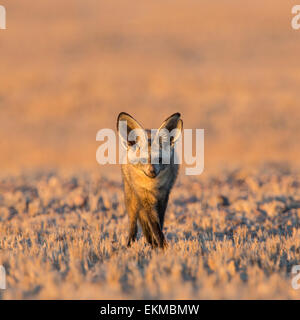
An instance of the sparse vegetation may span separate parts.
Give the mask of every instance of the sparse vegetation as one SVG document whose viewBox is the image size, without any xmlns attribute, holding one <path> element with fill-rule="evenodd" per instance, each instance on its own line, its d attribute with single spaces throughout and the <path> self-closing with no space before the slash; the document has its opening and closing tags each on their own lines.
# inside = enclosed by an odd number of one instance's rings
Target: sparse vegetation
<svg viewBox="0 0 300 320">
<path fill-rule="evenodd" d="M 299 298 L 300 292 L 292 289 L 290 269 L 294 264 L 300 264 L 300 195 L 299 174 L 278 168 L 270 168 L 254 171 L 238 170 L 216 176 L 180 177 L 171 197 L 167 213 L 164 231 L 170 245 L 165 252 L 151 249 L 140 233 L 137 242 L 130 248 L 126 249 L 127 225 L 128 219 L 124 208 L 121 181 L 111 180 L 93 173 L 67 175 L 56 173 L 13 176 L 1 179 L 0 218 L 0 261 L 7 269 L 7 290 L 1 292 L 2 298 L 69 298 L 73 299 L 90 298 L 191 298 Z"/>
</svg>

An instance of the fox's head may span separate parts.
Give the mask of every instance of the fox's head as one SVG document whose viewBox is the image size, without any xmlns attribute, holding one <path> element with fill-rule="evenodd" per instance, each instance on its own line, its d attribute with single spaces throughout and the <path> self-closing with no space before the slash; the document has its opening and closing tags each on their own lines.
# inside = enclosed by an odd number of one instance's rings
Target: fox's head
<svg viewBox="0 0 300 320">
<path fill-rule="evenodd" d="M 133 117 L 126 113 L 123 112 L 119 114 L 117 122 L 117 127 L 122 144 L 126 150 L 127 163 L 142 171 L 147 177 L 154 178 L 156 177 L 169 166 L 174 163 L 174 146 L 176 141 L 180 138 L 184 124 L 180 118 L 180 113 L 176 113 L 172 115 L 163 122 L 159 129 L 153 130 L 144 129 Z"/>
</svg>

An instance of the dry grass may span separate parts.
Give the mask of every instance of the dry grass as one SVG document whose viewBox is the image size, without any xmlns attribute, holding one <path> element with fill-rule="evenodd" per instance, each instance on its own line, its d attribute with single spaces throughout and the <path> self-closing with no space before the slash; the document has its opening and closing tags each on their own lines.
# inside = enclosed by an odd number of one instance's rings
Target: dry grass
<svg viewBox="0 0 300 320">
<path fill-rule="evenodd" d="M 1 291 L 3 299 L 20 298 L 57 298 L 61 299 L 104 298 L 172 298 L 176 299 L 191 298 L 299 298 L 300 292 L 292 289 L 290 271 L 292 266 L 300 263 L 300 194 L 299 175 L 282 168 L 272 168 L 253 171 L 238 170 L 200 179 L 181 177 L 174 190 L 167 213 L 165 231 L 170 247 L 164 252 L 151 250 L 141 235 L 131 249 L 126 249 L 127 215 L 124 209 L 122 189 L 120 183 L 92 173 L 84 173 L 72 175 L 38 173 L 1 179 L 0 226 L 0 261 L 7 269 L 7 291 Z"/>
</svg>

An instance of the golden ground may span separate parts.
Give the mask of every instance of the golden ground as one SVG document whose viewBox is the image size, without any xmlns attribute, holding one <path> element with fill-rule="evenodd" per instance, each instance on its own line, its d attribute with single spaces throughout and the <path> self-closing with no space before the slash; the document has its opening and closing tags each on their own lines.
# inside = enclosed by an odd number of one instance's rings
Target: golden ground
<svg viewBox="0 0 300 320">
<path fill-rule="evenodd" d="M 265 299 L 299 299 L 300 291 L 292 288 L 292 267 L 300 263 L 300 196 L 299 175 L 284 168 L 270 167 L 252 171 L 238 170 L 201 179 L 188 177 L 181 177 L 172 193 L 167 213 L 164 231 L 169 245 L 165 252 L 150 249 L 140 234 L 137 242 L 130 248 L 126 249 L 127 225 L 127 215 L 125 211 L 121 184 L 94 174 L 33 174 L 3 179 L 1 184 L 0 231 L 0 260 L 7 270 L 7 289 L 1 292 L 2 298 L 9 299 L 39 298 L 74 299 L 134 298 L 193 299 L 242 299 L 246 298 Z"/>
</svg>

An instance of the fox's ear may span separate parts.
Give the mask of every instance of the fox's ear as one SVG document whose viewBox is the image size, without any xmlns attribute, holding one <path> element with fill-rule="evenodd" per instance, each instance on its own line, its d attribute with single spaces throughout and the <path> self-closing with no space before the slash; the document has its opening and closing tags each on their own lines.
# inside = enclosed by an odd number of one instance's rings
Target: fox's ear
<svg viewBox="0 0 300 320">
<path fill-rule="evenodd" d="M 141 138 L 143 140 L 146 133 L 142 126 L 131 116 L 128 114 L 124 112 L 123 112 L 119 114 L 117 121 L 117 128 L 119 135 L 122 140 L 122 142 L 126 148 L 127 147 L 136 144 L 137 142 L 141 142 Z M 130 135 L 130 134 L 134 129 L 137 136 L 137 141 L 134 141 L 134 135 Z"/>
<path fill-rule="evenodd" d="M 174 130 L 173 134 L 170 137 L 170 141 L 171 145 L 175 145 L 173 144 L 177 141 L 181 134 L 183 129 L 183 122 L 180 118 L 180 113 L 175 113 L 166 119 L 162 124 L 158 130 L 158 135 L 159 133 L 163 140 L 164 136 L 164 135 L 159 132 L 165 131 L 163 129 L 169 130 L 168 131 L 170 135 L 172 132 L 172 130 Z"/>
</svg>

